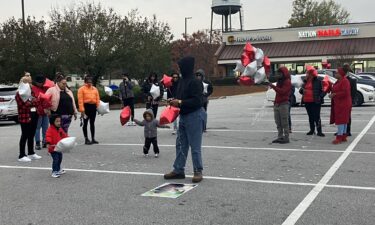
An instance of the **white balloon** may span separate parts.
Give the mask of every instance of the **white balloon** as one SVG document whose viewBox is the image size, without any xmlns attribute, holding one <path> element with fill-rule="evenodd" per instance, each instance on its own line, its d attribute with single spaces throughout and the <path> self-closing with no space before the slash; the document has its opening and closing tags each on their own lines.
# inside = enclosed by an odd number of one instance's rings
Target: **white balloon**
<svg viewBox="0 0 375 225">
<path fill-rule="evenodd" d="M 257 63 L 258 62 L 254 61 L 252 62 L 247 66 L 246 67 L 244 73 L 243 71 L 243 76 L 248 76 L 253 77 L 257 71 Z"/>
<path fill-rule="evenodd" d="M 203 84 L 204 89 L 203 90 L 203 94 L 207 94 L 208 92 L 208 86 L 210 85 L 204 82 L 202 82 Z"/>
<path fill-rule="evenodd" d="M 256 73 L 254 77 L 254 83 L 259 84 L 265 81 L 266 77 L 265 68 L 263 67 L 259 69 Z"/>
<path fill-rule="evenodd" d="M 63 152 L 72 150 L 77 144 L 76 141 L 76 137 L 68 137 L 63 139 L 58 142 L 55 148 L 55 151 L 59 152 Z"/>
<path fill-rule="evenodd" d="M 29 84 L 27 83 L 25 83 L 21 82 L 18 89 L 18 92 L 22 100 L 25 102 L 29 99 L 31 98 L 31 89 Z"/>
<path fill-rule="evenodd" d="M 264 59 L 264 53 L 262 49 L 258 48 L 255 54 L 255 60 L 257 61 L 258 65 L 258 66 L 262 66 Z"/>
<path fill-rule="evenodd" d="M 150 93 L 154 99 L 158 98 L 160 95 L 160 87 L 154 84 L 153 84 L 151 88 Z"/>
<path fill-rule="evenodd" d="M 101 101 L 100 100 L 99 108 L 98 106 L 97 110 L 100 115 L 102 115 L 106 114 L 110 112 L 109 105 L 109 103 L 105 103 Z"/>
<path fill-rule="evenodd" d="M 106 87 L 106 85 L 104 88 L 105 92 L 108 96 L 112 96 L 113 95 L 113 91 L 110 87 Z"/>
<path fill-rule="evenodd" d="M 241 61 L 239 60 L 237 61 L 236 62 L 236 69 L 235 67 L 234 71 L 237 72 L 243 73 L 245 69 L 245 67 L 243 66 Z"/>
<path fill-rule="evenodd" d="M 303 84 L 303 79 L 302 81 L 301 77 L 298 77 L 294 75 L 292 75 L 291 78 L 291 82 L 293 86 L 297 88 L 301 88 Z"/>
</svg>

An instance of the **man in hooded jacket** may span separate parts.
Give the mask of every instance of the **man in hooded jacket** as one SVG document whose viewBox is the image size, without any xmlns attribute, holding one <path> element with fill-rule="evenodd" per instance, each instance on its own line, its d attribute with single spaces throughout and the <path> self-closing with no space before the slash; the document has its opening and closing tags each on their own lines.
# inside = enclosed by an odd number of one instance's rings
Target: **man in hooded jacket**
<svg viewBox="0 0 375 225">
<path fill-rule="evenodd" d="M 196 75 L 197 79 L 202 82 L 202 85 L 205 85 L 203 84 L 204 82 L 207 86 L 207 90 L 203 89 L 203 107 L 206 113 L 207 113 L 207 109 L 209 101 L 208 98 L 213 92 L 213 86 L 211 82 L 205 79 L 205 72 L 203 69 L 199 69 L 198 71 L 197 69 Z M 207 119 L 206 122 L 204 125 L 204 132 L 206 131 L 207 127 Z"/>
<path fill-rule="evenodd" d="M 203 169 L 201 151 L 202 139 L 204 122 L 204 115 L 205 113 L 202 107 L 202 99 L 203 87 L 202 82 L 196 79 L 194 73 L 194 67 L 195 59 L 192 57 L 185 57 L 178 62 L 178 63 L 182 77 L 179 82 L 175 99 L 170 101 L 170 106 L 180 107 L 180 119 L 176 143 L 176 158 L 173 166 L 174 168 L 172 172 L 164 175 L 164 179 L 185 179 L 185 167 L 189 149 L 190 146 L 191 150 L 194 171 L 194 175 L 192 181 L 193 183 L 197 183 L 203 180 L 202 171 Z"/>
<path fill-rule="evenodd" d="M 272 142 L 277 143 L 284 144 L 289 143 L 289 101 L 291 90 L 292 85 L 291 84 L 291 80 L 289 72 L 286 67 L 280 67 L 278 71 L 277 79 L 278 79 L 276 86 L 271 83 L 268 85 L 275 90 L 276 94 L 274 105 L 274 114 L 275 122 L 277 126 L 278 134 L 278 138 Z"/>
</svg>

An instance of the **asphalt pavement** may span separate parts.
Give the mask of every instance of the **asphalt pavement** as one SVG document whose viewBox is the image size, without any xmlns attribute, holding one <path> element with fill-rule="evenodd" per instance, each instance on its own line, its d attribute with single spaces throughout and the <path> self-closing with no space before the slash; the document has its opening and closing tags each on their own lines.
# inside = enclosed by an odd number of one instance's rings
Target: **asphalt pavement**
<svg viewBox="0 0 375 225">
<path fill-rule="evenodd" d="M 45 149 L 37 152 L 43 159 L 29 163 L 17 163 L 20 126 L 5 122 L 0 122 L 0 225 L 29 225 L 72 224 L 76 225 L 151 224 L 224 224 L 240 225 L 244 224 L 268 225 L 272 224 L 325 225 L 375 225 L 375 107 L 375 103 L 353 108 L 352 121 L 352 136 L 347 144 L 331 145 L 336 127 L 329 124 L 330 106 L 322 107 L 322 120 L 326 137 L 306 136 L 308 129 L 308 119 L 304 107 L 293 107 L 292 112 L 293 131 L 290 144 L 281 145 L 271 143 L 276 136 L 272 105 L 265 100 L 265 92 L 212 100 L 209 105 L 208 118 L 208 132 L 204 134 L 203 146 L 204 180 L 194 189 L 175 199 L 140 196 L 146 192 L 166 182 L 161 175 L 171 171 L 175 153 L 175 137 L 170 129 L 159 129 L 160 158 L 151 157 L 144 158 L 142 153 L 143 131 L 142 127 L 121 127 L 119 119 L 120 111 L 113 111 L 109 114 L 97 117 L 97 138 L 99 145 L 85 146 L 79 121 L 73 122 L 69 136 L 76 136 L 80 144 L 72 151 L 64 154 L 63 166 L 68 172 L 58 179 L 50 177 L 52 160 Z M 191 158 L 189 154 L 186 174 L 192 175 Z M 143 109 L 136 109 L 136 118 L 142 118 Z M 183 180 L 176 183 L 191 183 L 191 176 Z"/>
</svg>

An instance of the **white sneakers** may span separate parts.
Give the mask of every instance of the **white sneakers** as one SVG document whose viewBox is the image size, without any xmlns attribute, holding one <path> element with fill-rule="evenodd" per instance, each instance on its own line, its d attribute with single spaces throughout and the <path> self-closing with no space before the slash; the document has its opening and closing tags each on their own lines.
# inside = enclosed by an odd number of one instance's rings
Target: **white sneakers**
<svg viewBox="0 0 375 225">
<path fill-rule="evenodd" d="M 25 156 L 22 158 L 18 159 L 19 162 L 31 162 L 33 160 L 37 160 L 42 158 L 42 157 L 36 154 L 32 154 L 34 155 Z"/>
<path fill-rule="evenodd" d="M 125 125 L 128 126 L 136 126 L 136 123 L 132 121 L 130 121 Z"/>
<path fill-rule="evenodd" d="M 17 160 L 20 162 L 31 162 L 32 161 L 29 157 L 25 156 L 24 157 Z"/>
<path fill-rule="evenodd" d="M 159 154 L 155 154 L 155 158 L 158 158 L 159 156 Z"/>
<path fill-rule="evenodd" d="M 28 157 L 33 160 L 37 160 L 42 158 L 42 157 L 36 154 L 32 154 L 34 155 L 29 155 Z"/>
</svg>

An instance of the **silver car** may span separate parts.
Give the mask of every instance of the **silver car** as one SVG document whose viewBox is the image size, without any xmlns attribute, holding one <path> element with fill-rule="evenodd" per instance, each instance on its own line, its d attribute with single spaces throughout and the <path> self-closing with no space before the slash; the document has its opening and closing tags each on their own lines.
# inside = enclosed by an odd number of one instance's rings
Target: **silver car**
<svg viewBox="0 0 375 225">
<path fill-rule="evenodd" d="M 17 89 L 16 87 L 0 85 L 0 120 L 3 120 L 14 121 L 18 124 L 18 115 L 17 104 L 15 99 L 16 91 L 17 93 Z"/>
</svg>

